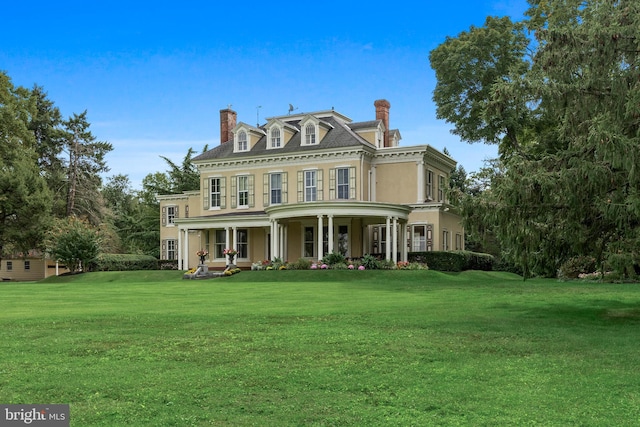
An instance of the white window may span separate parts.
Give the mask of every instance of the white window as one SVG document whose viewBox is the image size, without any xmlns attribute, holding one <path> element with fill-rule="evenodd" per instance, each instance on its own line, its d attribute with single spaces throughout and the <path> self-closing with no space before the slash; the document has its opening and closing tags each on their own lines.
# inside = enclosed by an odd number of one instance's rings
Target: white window
<svg viewBox="0 0 640 427">
<path fill-rule="evenodd" d="M 238 133 L 237 142 L 237 151 L 248 151 L 247 133 L 245 131 L 241 131 Z"/>
<path fill-rule="evenodd" d="M 315 169 L 310 171 L 304 171 L 304 201 L 308 202 L 317 200 L 317 175 Z"/>
<path fill-rule="evenodd" d="M 282 175 L 279 173 L 270 174 L 270 205 L 277 204 L 282 204 Z"/>
<path fill-rule="evenodd" d="M 304 228 L 304 257 L 314 257 L 315 251 L 315 235 L 314 231 L 315 231 L 314 227 L 310 226 Z"/>
<path fill-rule="evenodd" d="M 215 232 L 215 244 L 214 242 L 215 250 L 215 258 L 225 258 L 224 251 L 226 247 L 226 231 L 223 229 L 216 229 Z"/>
<path fill-rule="evenodd" d="M 169 260 L 173 260 L 177 259 L 177 241 L 175 240 L 167 240 L 167 259 Z"/>
<path fill-rule="evenodd" d="M 412 246 L 411 251 L 416 252 L 427 251 L 427 238 L 426 225 L 413 225 L 412 228 L 412 234 L 411 238 Z"/>
<path fill-rule="evenodd" d="M 7 271 L 12 271 L 12 266 L 13 268 L 12 261 L 7 261 L 6 265 L 7 269 Z"/>
<path fill-rule="evenodd" d="M 167 206 L 166 215 L 167 215 L 166 220 L 166 224 L 169 225 L 174 225 L 175 223 L 176 211 L 176 207 L 174 206 Z"/>
<path fill-rule="evenodd" d="M 445 177 L 441 175 L 439 176 L 438 191 L 438 201 L 440 202 L 444 202 L 445 192 Z"/>
<path fill-rule="evenodd" d="M 236 259 L 244 259 L 248 258 L 248 229 L 238 229 L 236 236 L 236 249 L 238 252 Z"/>
<path fill-rule="evenodd" d="M 248 207 L 249 203 L 249 193 L 248 180 L 248 176 L 237 176 L 238 194 L 238 207 Z"/>
<path fill-rule="evenodd" d="M 221 205 L 221 182 L 220 178 L 212 178 L 210 181 L 210 208 L 219 208 Z"/>
<path fill-rule="evenodd" d="M 271 148 L 279 148 L 281 145 L 281 132 L 279 128 L 275 127 L 273 128 L 272 128 L 270 132 L 271 138 Z"/>
<path fill-rule="evenodd" d="M 433 199 L 433 172 L 429 170 L 428 172 L 427 170 L 426 189 L 426 197 L 427 201 L 432 201 Z"/>
<path fill-rule="evenodd" d="M 447 251 L 450 249 L 449 238 L 449 233 L 447 230 L 443 230 L 443 236 L 442 249 L 443 251 Z"/>
<path fill-rule="evenodd" d="M 337 171 L 337 199 L 349 199 L 349 168 L 338 168 Z"/>
<path fill-rule="evenodd" d="M 307 145 L 311 145 L 316 143 L 316 130 L 315 125 L 310 123 L 306 125 L 305 130 L 305 144 Z"/>
</svg>

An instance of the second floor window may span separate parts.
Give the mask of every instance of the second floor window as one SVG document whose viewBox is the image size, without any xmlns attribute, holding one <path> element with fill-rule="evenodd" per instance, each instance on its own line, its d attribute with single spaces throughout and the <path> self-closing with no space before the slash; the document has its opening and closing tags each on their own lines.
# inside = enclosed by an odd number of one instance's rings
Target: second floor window
<svg viewBox="0 0 640 427">
<path fill-rule="evenodd" d="M 248 176 L 237 176 L 238 194 L 238 207 L 248 207 L 249 203 L 249 195 L 248 180 Z"/>
<path fill-rule="evenodd" d="M 441 175 L 439 176 L 438 191 L 438 201 L 440 202 L 444 202 L 445 200 L 445 177 Z"/>
<path fill-rule="evenodd" d="M 247 135 L 245 131 L 241 131 L 238 135 L 238 142 L 237 151 L 248 151 L 248 148 Z"/>
<path fill-rule="evenodd" d="M 308 202 L 317 200 L 317 182 L 316 173 L 315 169 L 310 171 L 304 171 L 304 201 Z"/>
<path fill-rule="evenodd" d="M 316 143 L 316 139 L 315 126 L 312 124 L 308 124 L 305 128 L 305 142 L 307 145 L 311 145 Z"/>
<path fill-rule="evenodd" d="M 212 178 L 210 184 L 211 188 L 210 201 L 210 207 L 214 208 L 217 207 L 217 208 L 221 207 L 221 182 L 220 178 Z"/>
<path fill-rule="evenodd" d="M 270 175 L 270 204 L 282 204 L 282 175 L 279 173 L 274 173 Z"/>
<path fill-rule="evenodd" d="M 176 212 L 176 207 L 174 206 L 168 206 L 166 211 L 167 213 L 166 224 L 169 225 L 173 225 L 175 224 Z"/>
<path fill-rule="evenodd" d="M 337 199 L 349 199 L 349 168 L 341 168 L 337 170 Z"/>
<path fill-rule="evenodd" d="M 271 136 L 271 148 L 279 148 L 281 145 L 281 133 L 279 128 L 272 128 L 270 132 Z"/>
<path fill-rule="evenodd" d="M 433 172 L 429 170 L 428 172 L 427 170 L 426 185 L 426 198 L 429 202 L 433 200 Z"/>
</svg>

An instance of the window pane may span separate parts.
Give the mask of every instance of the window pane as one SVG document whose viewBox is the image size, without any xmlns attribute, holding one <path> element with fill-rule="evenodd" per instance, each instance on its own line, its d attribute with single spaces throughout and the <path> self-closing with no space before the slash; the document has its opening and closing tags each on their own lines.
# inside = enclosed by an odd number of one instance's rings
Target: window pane
<svg viewBox="0 0 640 427">
<path fill-rule="evenodd" d="M 305 227 L 304 232 L 304 257 L 314 257 L 314 249 L 315 245 L 314 238 L 314 227 Z"/>
<path fill-rule="evenodd" d="M 345 168 L 337 169 L 337 199 L 349 199 L 349 169 Z"/>
<path fill-rule="evenodd" d="M 248 176 L 238 176 L 238 206 L 248 206 Z"/>
<path fill-rule="evenodd" d="M 270 204 L 278 204 L 282 203 L 282 185 L 281 174 L 271 174 L 270 178 L 271 192 Z"/>
<path fill-rule="evenodd" d="M 316 201 L 317 190 L 316 187 L 316 171 L 305 171 L 305 201 Z"/>
<path fill-rule="evenodd" d="M 244 229 L 239 229 L 241 230 L 237 230 L 237 248 L 238 253 L 237 258 L 248 258 L 248 230 Z"/>
<path fill-rule="evenodd" d="M 215 230 L 215 258 L 225 258 L 224 252 L 223 252 L 226 247 L 226 233 L 224 229 Z"/>
</svg>

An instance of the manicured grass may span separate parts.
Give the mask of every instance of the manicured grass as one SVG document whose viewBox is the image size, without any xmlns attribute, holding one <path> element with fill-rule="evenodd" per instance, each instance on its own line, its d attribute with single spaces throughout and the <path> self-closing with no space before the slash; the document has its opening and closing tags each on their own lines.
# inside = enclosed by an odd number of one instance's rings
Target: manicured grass
<svg viewBox="0 0 640 427">
<path fill-rule="evenodd" d="M 96 273 L 51 279 L 41 283 L 0 285 L 0 403 L 70 403 L 72 426 L 313 426 L 537 425 L 630 426 L 640 424 L 640 287 L 636 285 L 565 283 L 549 280 L 526 280 L 509 274 L 472 272 L 452 274 L 425 271 L 259 271 L 213 280 L 185 281 L 177 272 Z"/>
</svg>

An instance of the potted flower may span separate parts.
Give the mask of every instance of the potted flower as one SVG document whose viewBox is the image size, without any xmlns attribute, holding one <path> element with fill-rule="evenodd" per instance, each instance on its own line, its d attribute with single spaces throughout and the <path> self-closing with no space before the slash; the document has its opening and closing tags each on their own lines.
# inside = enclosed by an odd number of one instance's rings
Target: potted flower
<svg viewBox="0 0 640 427">
<path fill-rule="evenodd" d="M 229 263 L 230 265 L 233 264 L 234 257 L 237 255 L 238 251 L 232 248 L 226 248 L 225 250 L 224 248 L 223 254 L 229 258 Z"/>
<path fill-rule="evenodd" d="M 201 249 L 197 251 L 196 254 L 200 259 L 200 263 L 203 264 L 204 264 L 204 260 L 207 255 L 208 255 L 208 251 L 204 249 Z"/>
</svg>

